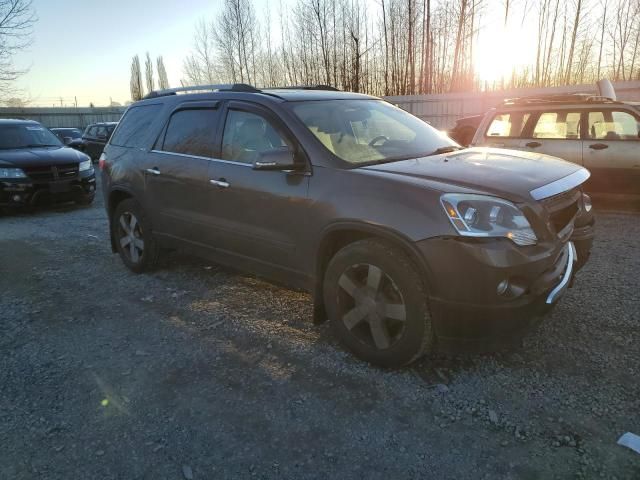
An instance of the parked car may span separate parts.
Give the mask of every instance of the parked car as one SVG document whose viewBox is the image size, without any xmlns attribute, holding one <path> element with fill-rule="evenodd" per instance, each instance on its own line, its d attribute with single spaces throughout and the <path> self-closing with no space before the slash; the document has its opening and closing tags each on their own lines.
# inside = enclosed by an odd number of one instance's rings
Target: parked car
<svg viewBox="0 0 640 480">
<path fill-rule="evenodd" d="M 459 144 L 466 147 L 472 142 L 477 129 L 484 117 L 484 115 L 475 115 L 458 119 L 455 126 L 448 132 L 448 135 Z"/>
<path fill-rule="evenodd" d="M 0 207 L 18 207 L 27 206 L 46 201 L 72 201 L 84 205 L 90 204 L 94 200 L 95 190 L 95 174 L 91 160 L 87 155 L 63 145 L 57 137 L 47 129 L 35 121 L 16 120 L 0 120 Z"/>
<path fill-rule="evenodd" d="M 82 138 L 83 132 L 81 129 L 75 128 L 50 128 L 51 132 L 55 134 L 66 146 L 73 148 L 77 150 L 84 151 L 85 149 L 85 143 Z"/>
<path fill-rule="evenodd" d="M 486 113 L 471 145 L 514 149 L 556 156 L 587 168 L 593 174 L 584 187 L 588 192 L 599 193 L 640 194 L 640 103 L 615 101 L 604 97 L 580 94 L 520 98 L 509 100 Z"/>
<path fill-rule="evenodd" d="M 110 138 L 118 122 L 106 122 L 102 123 L 90 124 L 86 129 L 82 137 L 84 144 L 84 151 L 93 159 L 98 159 L 103 151 L 104 147 Z"/>
<path fill-rule="evenodd" d="M 316 321 L 328 317 L 338 338 L 361 358 L 378 365 L 394 367 L 412 362 L 440 342 L 475 339 L 483 342 L 497 335 L 516 335 L 561 298 L 581 264 L 579 250 L 588 250 L 592 241 L 589 200 L 580 189 L 590 173 L 583 167 L 551 157 L 496 149 L 463 149 L 420 119 L 377 98 L 365 95 L 318 89 L 256 89 L 245 84 L 213 87 L 188 87 L 155 93 L 129 107 L 100 159 L 112 249 L 134 273 L 151 269 L 163 248 L 179 248 L 314 293 Z M 581 235 L 573 237 L 578 220 Z"/>
</svg>

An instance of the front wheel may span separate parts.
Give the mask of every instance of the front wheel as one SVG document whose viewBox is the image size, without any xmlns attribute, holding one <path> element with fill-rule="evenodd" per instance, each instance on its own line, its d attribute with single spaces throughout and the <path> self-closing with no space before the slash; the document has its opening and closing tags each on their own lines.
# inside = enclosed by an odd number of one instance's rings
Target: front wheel
<svg viewBox="0 0 640 480">
<path fill-rule="evenodd" d="M 328 265 L 324 280 L 324 296 L 325 306 L 334 331 L 341 342 L 363 360 L 384 367 L 398 367 L 412 363 L 432 348 L 434 338 L 427 300 L 427 292 L 420 274 L 406 254 L 396 247 L 380 240 L 366 239 L 346 246 L 335 255 Z"/>
<path fill-rule="evenodd" d="M 118 204 L 112 217 L 112 231 L 118 252 L 124 264 L 135 273 L 142 273 L 150 270 L 156 265 L 159 249 L 152 233 L 150 223 L 141 206 L 134 199 L 127 199 Z"/>
</svg>

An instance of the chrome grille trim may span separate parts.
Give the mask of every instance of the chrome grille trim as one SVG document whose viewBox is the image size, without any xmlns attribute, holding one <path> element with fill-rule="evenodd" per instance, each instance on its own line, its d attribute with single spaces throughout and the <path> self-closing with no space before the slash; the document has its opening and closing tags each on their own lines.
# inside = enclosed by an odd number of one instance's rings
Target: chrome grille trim
<svg viewBox="0 0 640 480">
<path fill-rule="evenodd" d="M 590 172 L 584 168 L 580 168 L 579 170 L 567 176 L 543 186 L 530 191 L 531 197 L 535 200 L 540 200 L 551 197 L 575 188 L 585 182 L 590 176 Z"/>
</svg>

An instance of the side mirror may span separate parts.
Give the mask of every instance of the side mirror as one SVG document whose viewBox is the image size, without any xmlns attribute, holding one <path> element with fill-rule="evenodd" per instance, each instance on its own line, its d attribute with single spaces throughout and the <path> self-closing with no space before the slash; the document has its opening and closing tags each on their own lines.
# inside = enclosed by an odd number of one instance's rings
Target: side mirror
<svg viewBox="0 0 640 480">
<path fill-rule="evenodd" d="M 69 145 L 71 143 L 72 139 L 71 137 L 64 137 L 63 140 L 64 145 Z"/>
<path fill-rule="evenodd" d="M 282 171 L 299 169 L 300 165 L 295 160 L 294 154 L 290 149 L 285 147 L 285 148 L 270 150 L 261 153 L 258 159 L 254 162 L 253 167 L 254 170 L 275 170 Z"/>
</svg>

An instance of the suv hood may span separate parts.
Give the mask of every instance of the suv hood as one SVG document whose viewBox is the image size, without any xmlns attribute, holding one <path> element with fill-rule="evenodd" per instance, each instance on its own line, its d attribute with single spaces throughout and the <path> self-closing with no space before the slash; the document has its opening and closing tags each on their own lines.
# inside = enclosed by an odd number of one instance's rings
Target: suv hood
<svg viewBox="0 0 640 480">
<path fill-rule="evenodd" d="M 46 147 L 44 148 L 4 150 L 0 150 L 0 166 L 7 167 L 15 167 L 20 168 L 24 167 L 45 166 L 49 166 L 73 163 L 78 163 L 88 159 L 86 155 L 71 148 L 63 147 Z"/>
<path fill-rule="evenodd" d="M 580 166 L 551 156 L 514 150 L 483 148 L 477 147 L 442 155 L 432 156 L 400 161 L 386 164 L 367 166 L 362 169 L 427 180 L 436 183 L 438 190 L 444 187 L 443 183 L 466 188 L 516 201 L 532 200 L 532 191 L 568 176 L 583 168 Z"/>
</svg>

